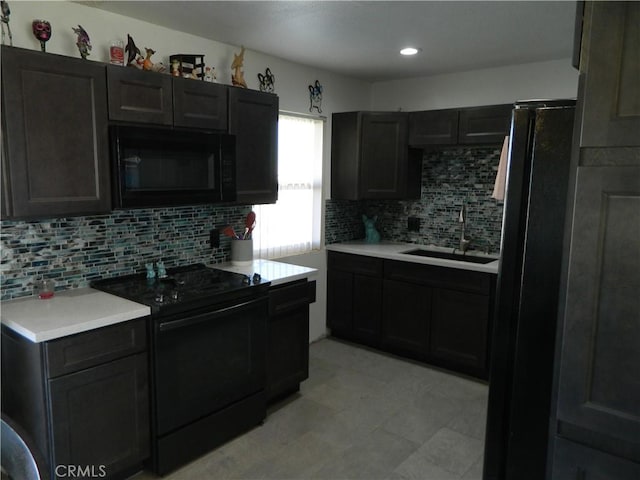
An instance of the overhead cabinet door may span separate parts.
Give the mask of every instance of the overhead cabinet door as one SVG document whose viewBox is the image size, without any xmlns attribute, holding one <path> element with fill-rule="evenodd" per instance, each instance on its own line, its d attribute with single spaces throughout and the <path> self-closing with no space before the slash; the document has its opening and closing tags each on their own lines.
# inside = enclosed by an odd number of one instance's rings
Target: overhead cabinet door
<svg viewBox="0 0 640 480">
<path fill-rule="evenodd" d="M 136 69 L 113 66 L 107 66 L 109 114 L 109 120 L 165 125 L 173 125 L 172 80 L 171 76 L 142 71 Z"/>
<path fill-rule="evenodd" d="M 2 113 L 4 136 L 3 181 L 5 212 L 14 217 L 31 217 L 106 212 L 110 210 L 106 85 L 104 65 L 79 59 L 3 46 L 2 51 Z"/>
<path fill-rule="evenodd" d="M 229 87 L 229 133 L 236 136 L 236 179 L 237 203 L 276 203 L 278 190 L 277 176 L 278 97 L 274 95 L 236 87 Z"/>
</svg>

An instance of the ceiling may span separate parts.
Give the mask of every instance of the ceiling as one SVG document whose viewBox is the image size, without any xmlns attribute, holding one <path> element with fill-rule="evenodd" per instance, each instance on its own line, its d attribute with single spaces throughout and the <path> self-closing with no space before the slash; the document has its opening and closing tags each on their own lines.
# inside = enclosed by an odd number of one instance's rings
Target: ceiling
<svg viewBox="0 0 640 480">
<path fill-rule="evenodd" d="M 377 81 L 425 76 L 517 64 L 567 58 L 571 57 L 576 1 L 415 1 L 407 2 L 385 1 L 98 1 L 85 3 L 92 6 L 224 43 L 240 46 L 294 62 L 369 81 Z M 414 57 L 401 57 L 398 50 L 409 45 L 419 47 L 422 51 Z"/>
</svg>

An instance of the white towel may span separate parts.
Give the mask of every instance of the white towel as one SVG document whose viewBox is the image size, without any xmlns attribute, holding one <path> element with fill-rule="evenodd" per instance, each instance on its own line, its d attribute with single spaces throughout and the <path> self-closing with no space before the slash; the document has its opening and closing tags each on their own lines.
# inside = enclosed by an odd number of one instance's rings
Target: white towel
<svg viewBox="0 0 640 480">
<path fill-rule="evenodd" d="M 506 136 L 503 143 L 499 164 L 498 169 L 496 176 L 492 198 L 493 198 L 499 201 L 503 201 L 505 192 L 506 177 L 508 161 L 509 147 L 509 136 Z"/>
</svg>

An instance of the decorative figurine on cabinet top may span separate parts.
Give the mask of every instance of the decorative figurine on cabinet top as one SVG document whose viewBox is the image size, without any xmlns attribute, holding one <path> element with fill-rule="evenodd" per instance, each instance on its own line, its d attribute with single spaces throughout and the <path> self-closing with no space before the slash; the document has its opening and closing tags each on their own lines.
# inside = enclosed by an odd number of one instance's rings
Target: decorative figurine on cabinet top
<svg viewBox="0 0 640 480">
<path fill-rule="evenodd" d="M 174 76 L 179 77 L 180 75 L 180 61 L 174 58 L 171 62 L 171 75 Z"/>
<path fill-rule="evenodd" d="M 82 59 L 86 59 L 90 54 L 92 47 L 90 42 L 90 38 L 88 34 L 80 24 L 77 28 L 72 27 L 72 29 L 77 36 L 76 44 Z"/>
<path fill-rule="evenodd" d="M 151 56 L 156 53 L 153 49 L 145 47 L 146 56 L 145 57 L 142 63 L 142 66 L 143 70 L 151 71 L 153 69 L 154 65 L 152 61 L 151 60 Z"/>
<path fill-rule="evenodd" d="M 137 66 L 135 62 L 137 55 L 141 55 L 140 49 L 136 45 L 132 37 L 127 33 L 127 44 L 125 48 L 125 52 L 127 53 L 127 65 L 133 66 Z"/>
<path fill-rule="evenodd" d="M 375 223 L 378 217 L 374 215 L 372 218 L 368 218 L 366 215 L 362 215 L 362 219 L 365 227 L 365 243 L 379 243 L 381 238 L 379 233 L 375 227 Z"/>
<path fill-rule="evenodd" d="M 315 107 L 318 113 L 322 113 L 322 107 L 321 109 L 323 88 L 317 79 L 314 85 L 309 85 L 308 87 L 310 94 L 309 93 L 310 99 L 310 106 L 309 110 L 311 113 Z"/>
<path fill-rule="evenodd" d="M 264 75 L 260 73 L 257 74 L 260 83 L 259 87 L 261 92 L 273 93 L 274 91 L 275 76 L 271 72 L 270 68 L 267 67 Z"/>
<path fill-rule="evenodd" d="M 52 32 L 52 28 L 50 22 L 45 20 L 33 20 L 32 25 L 32 29 L 33 33 L 36 38 L 40 43 L 42 52 L 46 51 L 45 45 L 47 41 L 51 38 Z"/>
<path fill-rule="evenodd" d="M 9 41 L 9 45 L 13 47 L 12 39 L 12 35 L 9 23 L 10 19 L 10 9 L 7 1 L 3 0 L 0 2 L 1 10 L 1 14 L 0 21 L 1 19 L 2 40 L 2 44 L 5 44 L 5 37 L 8 33 Z M 5 25 L 6 27 L 6 33 L 5 30 Z"/>
<path fill-rule="evenodd" d="M 208 65 L 205 69 L 204 77 L 204 81 L 213 83 L 217 83 L 217 78 L 214 67 L 208 67 Z"/>
<path fill-rule="evenodd" d="M 247 85 L 244 79 L 244 75 L 242 70 L 244 57 L 245 48 L 242 45 L 241 51 L 238 55 L 234 54 L 234 59 L 232 63 L 231 68 L 233 70 L 232 77 L 232 85 L 240 87 L 247 88 Z"/>
</svg>

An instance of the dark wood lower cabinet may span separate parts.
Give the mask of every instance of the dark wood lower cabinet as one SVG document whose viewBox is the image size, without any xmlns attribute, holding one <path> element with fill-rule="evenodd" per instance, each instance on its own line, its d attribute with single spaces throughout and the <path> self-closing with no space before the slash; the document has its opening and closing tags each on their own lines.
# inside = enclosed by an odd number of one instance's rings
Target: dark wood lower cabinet
<svg viewBox="0 0 640 480">
<path fill-rule="evenodd" d="M 33 343 L 2 325 L 2 410 L 31 437 L 47 463 L 51 479 L 69 477 L 70 468 L 79 468 L 101 477 L 120 478 L 140 470 L 150 451 L 149 392 L 146 319 L 139 319 L 46 342 Z"/>
<path fill-rule="evenodd" d="M 490 310 L 489 297 L 485 295 L 446 289 L 435 289 L 431 322 L 429 353 L 433 361 L 441 362 L 445 365 L 456 365 L 458 369 L 474 375 L 485 376 L 487 364 L 489 316 Z"/>
<path fill-rule="evenodd" d="M 349 335 L 353 329 L 353 314 L 354 306 L 353 280 L 354 274 L 347 271 L 337 270 L 329 270 L 327 273 L 327 284 L 328 288 L 327 297 L 327 324 L 334 334 L 338 334 Z"/>
<path fill-rule="evenodd" d="M 141 353 L 49 381 L 51 400 L 51 420 L 55 462 L 56 466 L 71 465 L 93 466 L 111 475 L 115 472 L 124 471 L 149 456 L 149 403 L 146 353 Z"/>
<path fill-rule="evenodd" d="M 382 315 L 382 260 L 369 257 L 330 252 L 327 287 L 327 323 L 333 334 L 371 346 L 375 347 L 379 346 Z"/>
<path fill-rule="evenodd" d="M 381 344 L 383 348 L 420 359 L 426 359 L 429 343 L 429 318 L 431 314 L 431 301 L 432 293 L 431 288 L 425 286 L 392 280 L 384 280 L 383 311 L 382 337 Z"/>
<path fill-rule="evenodd" d="M 640 476 L 640 464 L 620 457 L 561 438 L 557 438 L 554 443 L 555 446 L 553 464 L 549 478 L 563 480 L 637 480 Z"/>
<path fill-rule="evenodd" d="M 380 337 L 381 317 L 382 279 L 361 275 L 353 275 L 353 335 L 359 341 L 365 344 L 373 346 L 378 346 Z"/>
<path fill-rule="evenodd" d="M 327 286 L 327 322 L 332 335 L 440 366 L 455 371 L 484 379 L 488 379 L 490 321 L 493 309 L 496 276 L 493 274 L 375 258 L 329 251 Z"/>
<path fill-rule="evenodd" d="M 298 390 L 301 382 L 308 378 L 309 374 L 309 304 L 315 302 L 315 282 L 301 280 L 272 288 L 269 293 L 269 312 L 267 354 L 267 400 L 272 401 Z"/>
</svg>

